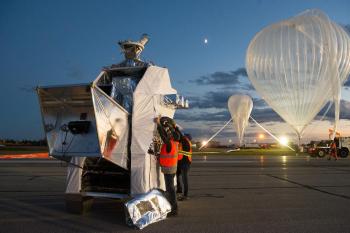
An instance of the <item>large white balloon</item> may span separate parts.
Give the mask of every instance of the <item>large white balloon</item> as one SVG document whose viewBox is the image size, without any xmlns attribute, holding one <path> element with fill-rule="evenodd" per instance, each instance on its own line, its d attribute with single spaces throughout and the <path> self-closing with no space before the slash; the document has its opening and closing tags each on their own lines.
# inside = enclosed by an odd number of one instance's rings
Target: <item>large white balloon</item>
<svg viewBox="0 0 350 233">
<path fill-rule="evenodd" d="M 255 36 L 249 45 L 246 58 L 246 65 L 248 76 L 256 90 L 267 103 L 288 123 L 293 127 L 300 138 L 305 128 L 321 109 L 330 99 L 335 101 L 335 126 L 339 119 L 340 88 L 350 74 L 350 39 L 348 34 L 338 25 L 330 20 L 325 14 L 318 10 L 308 10 L 290 19 L 266 27 Z"/>
<path fill-rule="evenodd" d="M 229 98 L 228 103 L 228 108 L 230 112 L 233 121 L 233 125 L 236 131 L 238 138 L 240 146 L 241 145 L 243 140 L 244 134 L 245 129 L 249 122 L 249 118 L 253 107 L 253 102 L 250 96 L 246 95 L 233 95 Z"/>
</svg>

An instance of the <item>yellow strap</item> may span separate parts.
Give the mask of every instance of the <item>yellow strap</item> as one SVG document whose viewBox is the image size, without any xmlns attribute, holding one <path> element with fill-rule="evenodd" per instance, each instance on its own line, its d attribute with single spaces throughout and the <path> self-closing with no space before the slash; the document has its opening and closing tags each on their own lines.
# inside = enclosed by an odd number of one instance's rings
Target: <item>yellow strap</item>
<svg viewBox="0 0 350 233">
<path fill-rule="evenodd" d="M 180 151 L 178 152 L 186 156 L 191 157 L 192 155 L 192 153 L 190 152 L 184 151 Z"/>
</svg>

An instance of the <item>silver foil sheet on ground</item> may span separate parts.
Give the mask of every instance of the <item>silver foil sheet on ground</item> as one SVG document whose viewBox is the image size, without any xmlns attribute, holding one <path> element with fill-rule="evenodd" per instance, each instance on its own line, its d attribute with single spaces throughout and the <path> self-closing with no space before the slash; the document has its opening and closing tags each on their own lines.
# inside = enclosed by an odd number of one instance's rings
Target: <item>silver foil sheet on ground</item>
<svg viewBox="0 0 350 233">
<path fill-rule="evenodd" d="M 162 192 L 156 189 L 154 189 L 147 193 L 135 197 L 135 198 L 125 203 L 126 215 L 126 220 L 128 225 L 137 227 L 138 229 L 142 229 L 152 223 L 160 221 L 166 218 L 167 214 L 171 211 L 171 206 L 170 204 Z"/>
</svg>

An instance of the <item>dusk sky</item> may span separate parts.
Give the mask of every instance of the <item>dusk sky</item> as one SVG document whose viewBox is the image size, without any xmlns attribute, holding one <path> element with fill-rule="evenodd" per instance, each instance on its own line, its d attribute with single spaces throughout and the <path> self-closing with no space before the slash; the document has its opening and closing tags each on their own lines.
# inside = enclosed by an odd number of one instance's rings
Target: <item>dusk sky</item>
<svg viewBox="0 0 350 233">
<path fill-rule="evenodd" d="M 27 139 L 38 139 L 44 136 L 37 96 L 33 89 L 39 85 L 48 85 L 86 83 L 93 81 L 104 66 L 120 62 L 123 58 L 117 45 L 117 41 L 128 39 L 138 40 L 143 33 L 150 34 L 150 40 L 142 55 L 143 59 L 168 68 L 172 80 L 172 84 L 178 91 L 189 99 L 191 108 L 187 110 L 179 110 L 174 117 L 180 125 L 196 139 L 203 140 L 209 137 L 230 118 L 227 108 L 228 97 L 233 94 L 242 93 L 251 95 L 254 100 L 253 117 L 276 135 L 289 135 L 296 138 L 293 130 L 270 108 L 260 98 L 248 80 L 245 68 L 245 58 L 247 46 L 256 33 L 268 25 L 291 17 L 305 10 L 315 8 L 322 10 L 334 21 L 350 29 L 350 1 L 346 0 L 319 1 L 315 0 L 266 1 L 258 0 L 234 1 L 93 1 L 26 1 L 4 0 L 0 2 L 0 76 L 1 80 L 0 103 L 1 109 L 0 122 L 0 138 Z M 305 131 L 304 140 L 327 138 L 332 119 L 331 111 L 323 121 L 314 120 Z M 340 133 L 345 136 L 350 136 L 350 90 L 348 81 L 342 92 Z M 217 139 L 225 142 L 237 140 L 231 124 Z M 246 130 L 247 142 L 252 141 L 261 130 L 251 122 Z M 208 43 L 203 42 L 207 37 Z"/>
</svg>

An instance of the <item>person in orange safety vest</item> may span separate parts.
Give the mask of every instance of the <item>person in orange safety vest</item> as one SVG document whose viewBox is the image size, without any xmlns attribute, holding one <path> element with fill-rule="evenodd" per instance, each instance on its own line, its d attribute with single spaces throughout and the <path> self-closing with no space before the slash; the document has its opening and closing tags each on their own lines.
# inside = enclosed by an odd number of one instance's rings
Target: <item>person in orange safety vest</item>
<svg viewBox="0 0 350 233">
<path fill-rule="evenodd" d="M 161 167 L 161 170 L 164 175 L 167 196 L 173 210 L 168 215 L 177 215 L 178 211 L 174 181 L 177 169 L 178 153 L 178 145 L 180 138 L 181 133 L 176 128 L 175 122 L 171 119 L 166 117 L 162 118 L 158 117 L 156 120 L 157 124 L 157 129 L 161 138 L 163 142 L 160 152 L 159 159 L 159 163 Z"/>
<path fill-rule="evenodd" d="M 331 143 L 330 145 L 329 154 L 328 160 L 331 160 L 331 156 L 332 158 L 333 156 L 336 161 L 338 159 L 337 154 L 337 146 L 336 139 L 334 139 Z"/>
</svg>

